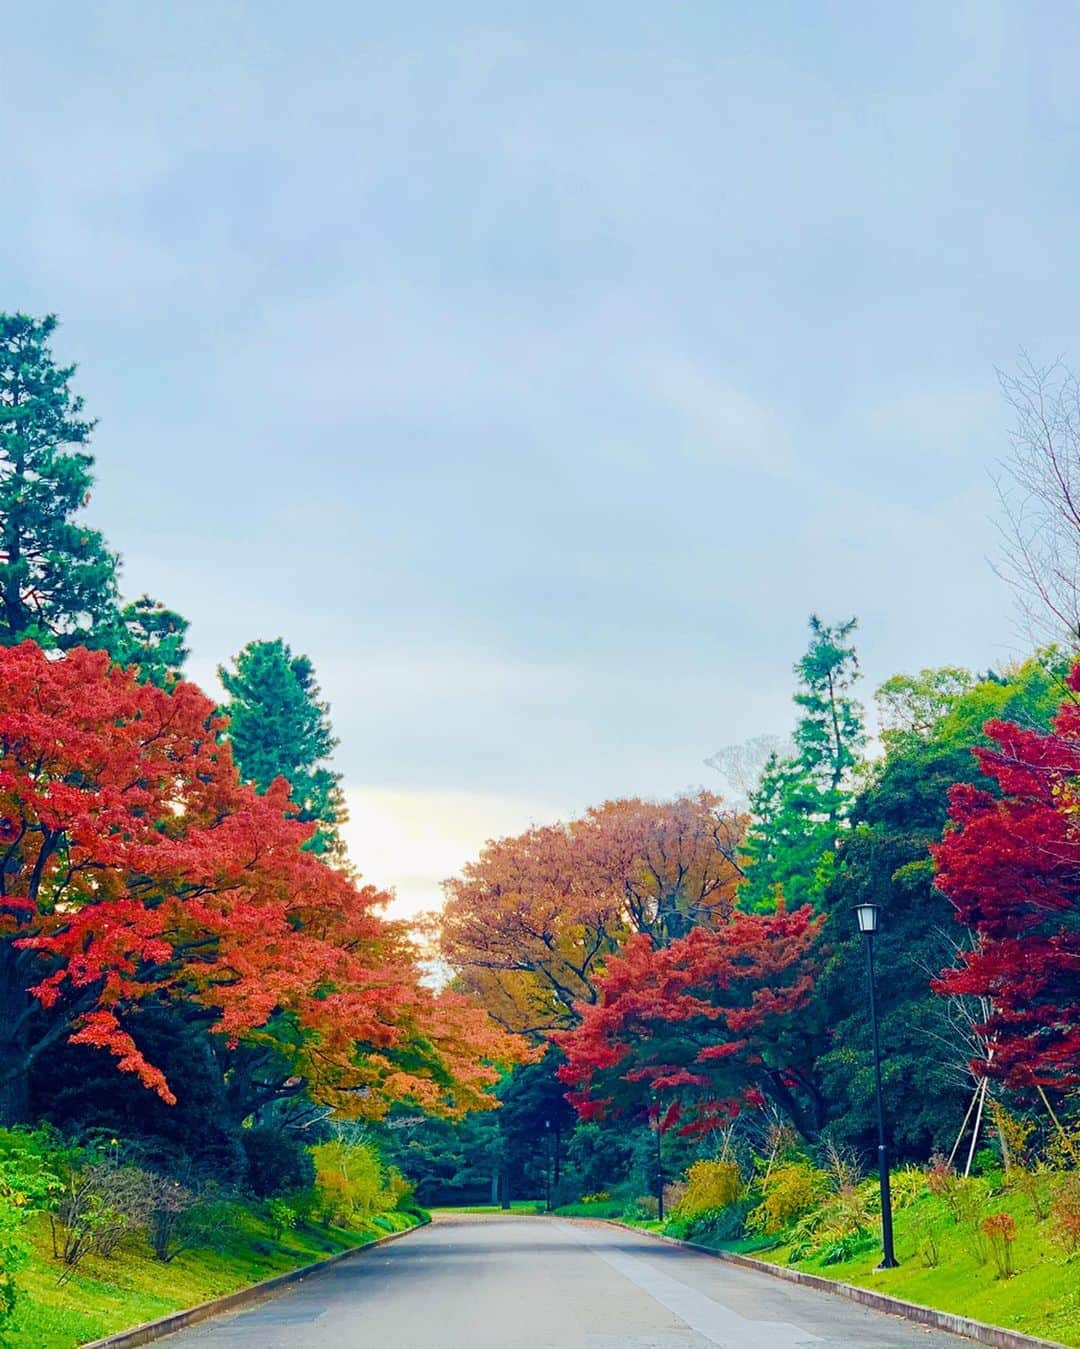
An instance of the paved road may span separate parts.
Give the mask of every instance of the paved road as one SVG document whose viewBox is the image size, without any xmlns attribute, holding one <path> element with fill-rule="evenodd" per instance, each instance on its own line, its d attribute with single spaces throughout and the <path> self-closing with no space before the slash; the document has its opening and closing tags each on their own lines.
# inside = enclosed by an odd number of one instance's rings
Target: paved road
<svg viewBox="0 0 1080 1349">
<path fill-rule="evenodd" d="M 168 1349 L 220 1346 L 235 1349 L 712 1349 L 796 1349 L 799 1345 L 826 1349 L 970 1349 L 971 1341 L 929 1331 L 858 1305 L 601 1224 L 570 1223 L 552 1218 L 447 1216 L 402 1240 L 356 1256 L 249 1310 L 221 1317 L 165 1339 Z"/>
</svg>

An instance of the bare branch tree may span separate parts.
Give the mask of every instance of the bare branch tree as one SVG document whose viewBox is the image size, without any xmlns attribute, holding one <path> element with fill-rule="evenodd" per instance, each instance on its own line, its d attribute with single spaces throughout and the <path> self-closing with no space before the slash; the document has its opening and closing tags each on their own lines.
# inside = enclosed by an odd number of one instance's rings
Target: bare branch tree
<svg viewBox="0 0 1080 1349">
<path fill-rule="evenodd" d="M 725 780 L 728 799 L 739 809 L 744 809 L 760 781 L 762 773 L 771 756 L 775 754 L 777 758 L 789 758 L 796 752 L 793 742 L 788 738 L 760 734 L 744 742 L 723 747 L 704 761 L 706 765 L 719 773 Z"/>
<path fill-rule="evenodd" d="M 995 570 L 1013 587 L 1028 635 L 1037 642 L 1066 640 L 1071 650 L 1080 647 L 1080 379 L 1060 361 L 1039 368 L 1023 353 L 1016 375 L 999 373 L 1001 388 L 1017 419 L 1011 434 L 1011 453 L 1001 461 L 995 483 L 1002 509 L 1000 554 Z"/>
</svg>

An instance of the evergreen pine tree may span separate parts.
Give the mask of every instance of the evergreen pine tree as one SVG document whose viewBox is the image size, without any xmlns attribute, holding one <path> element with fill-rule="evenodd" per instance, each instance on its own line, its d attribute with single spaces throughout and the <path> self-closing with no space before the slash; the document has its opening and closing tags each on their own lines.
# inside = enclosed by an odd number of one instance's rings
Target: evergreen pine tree
<svg viewBox="0 0 1080 1349">
<path fill-rule="evenodd" d="M 836 844 L 851 804 L 853 772 L 865 743 L 862 707 L 851 693 L 858 676 L 858 660 L 852 641 L 857 619 L 830 626 L 814 614 L 810 620 L 811 640 L 806 653 L 794 667 L 799 684 L 793 699 L 802 712 L 794 733 L 796 753 L 788 759 L 772 755 L 750 800 L 751 826 L 746 840 L 747 880 L 742 902 L 752 909 L 771 909 L 781 893 L 789 909 L 807 901 L 819 906 L 834 863 Z"/>
<path fill-rule="evenodd" d="M 810 616 L 811 641 L 807 651 L 794 668 L 801 685 L 793 700 L 803 713 L 794 733 L 798 764 L 817 789 L 820 804 L 834 829 L 850 804 L 851 775 L 865 744 L 863 709 L 851 694 L 854 683 L 859 678 L 858 659 L 851 639 L 858 622 L 855 618 L 833 626 L 825 625 L 817 615 Z"/>
<path fill-rule="evenodd" d="M 146 595 L 123 606 L 119 613 L 117 628 L 106 646 L 118 664 L 138 666 L 140 682 L 152 682 L 169 689 L 181 675 L 188 653 L 185 643 L 185 637 L 189 624 L 182 616 Z"/>
<path fill-rule="evenodd" d="M 70 382 L 76 368 L 57 366 L 49 344 L 58 320 L 0 313 L 0 645 L 14 645 L 28 638 L 61 651 L 79 645 L 106 650 L 119 664 L 139 666 L 143 678 L 167 687 L 178 677 L 186 654 L 183 641 L 187 620 L 146 596 L 121 607 L 117 589 L 119 557 L 108 549 L 102 534 L 76 519 L 91 496 L 93 457 L 85 450 L 95 423 L 82 417 L 83 400 L 72 392 Z"/>
<path fill-rule="evenodd" d="M 319 825 L 309 845 L 311 850 L 341 861 L 344 851 L 337 829 L 346 819 L 340 776 L 325 764 L 338 743 L 331 730 L 328 706 L 321 698 L 312 663 L 307 656 L 295 655 L 282 639 L 250 642 L 234 659 L 233 668 L 219 667 L 218 673 L 228 697 L 222 711 L 230 718 L 229 737 L 241 776 L 263 793 L 278 775 L 289 780 L 300 819 Z"/>
<path fill-rule="evenodd" d="M 95 423 L 82 417 L 83 401 L 69 389 L 74 368 L 56 365 L 48 343 L 58 323 L 52 315 L 39 320 L 22 314 L 0 314 L 0 643 L 11 645 L 31 637 L 46 646 L 65 648 L 89 642 L 102 646 L 101 635 L 114 627 L 117 610 L 117 560 L 100 533 L 76 521 L 76 516 L 90 497 L 92 458 L 85 450 Z"/>
</svg>

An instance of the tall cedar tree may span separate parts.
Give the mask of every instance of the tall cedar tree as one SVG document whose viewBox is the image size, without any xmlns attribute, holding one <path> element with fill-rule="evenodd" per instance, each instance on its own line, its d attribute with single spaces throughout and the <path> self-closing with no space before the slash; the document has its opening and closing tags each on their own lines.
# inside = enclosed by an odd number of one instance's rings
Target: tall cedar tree
<svg viewBox="0 0 1080 1349">
<path fill-rule="evenodd" d="M 1080 1084 L 1080 830 L 1080 662 L 1068 676 L 1068 692 L 1048 733 L 996 719 L 985 726 L 993 746 L 974 751 L 983 773 L 998 787 L 995 793 L 965 782 L 950 791 L 951 827 L 935 850 L 937 884 L 953 903 L 957 918 L 975 934 L 975 944 L 935 985 L 941 993 L 986 999 L 992 1011 L 981 1029 L 993 1053 L 980 1069 L 1016 1088 L 1039 1087 L 1064 1092 Z"/>
<path fill-rule="evenodd" d="M 250 642 L 233 660 L 233 668 L 219 666 L 218 675 L 228 696 L 223 711 L 229 719 L 229 737 L 241 776 L 264 794 L 279 776 L 288 781 L 301 821 L 317 825 L 308 849 L 339 862 L 344 859 L 344 849 L 338 830 L 347 818 L 339 775 L 325 764 L 338 742 L 331 730 L 328 705 L 322 701 L 312 662 L 306 655 L 295 655 L 282 639 Z"/>
<path fill-rule="evenodd" d="M 29 637 L 43 646 L 65 650 L 80 644 L 105 650 L 121 664 L 139 664 L 145 678 L 164 685 L 178 677 L 186 653 L 182 644 L 186 620 L 147 597 L 121 607 L 117 592 L 118 560 L 99 533 L 76 519 L 91 497 L 93 457 L 85 450 L 96 423 L 82 417 L 83 401 L 69 388 L 75 366 L 57 366 L 49 344 L 58 319 L 0 314 L 0 645 L 15 645 Z"/>
<path fill-rule="evenodd" d="M 84 401 L 69 389 L 75 366 L 57 366 L 48 343 L 58 323 L 54 315 L 38 320 L 28 316 L 0 314 L 0 640 L 10 646 L 30 637 L 45 646 L 68 648 L 111 631 L 117 616 L 116 560 L 99 532 L 77 522 L 75 517 L 90 497 L 93 458 L 85 450 L 95 424 L 81 416 Z"/>
<path fill-rule="evenodd" d="M 200 1010 L 205 1024 L 227 1043 L 272 1038 L 280 1025 L 294 1030 L 281 1044 L 315 1101 L 376 1116 L 394 1099 L 452 1113 L 489 1104 L 485 1092 L 499 1078 L 489 1060 L 516 1056 L 517 1044 L 494 1031 L 484 1013 L 454 994 L 437 994 L 425 986 L 405 931 L 380 917 L 386 898 L 302 849 L 312 829 L 294 819 L 283 780 L 261 795 L 239 780 L 214 707 L 196 687 L 181 681 L 168 693 L 109 663 L 105 654 L 78 648 L 53 661 L 34 642 L 0 650 L 0 1002 L 0 1123 L 25 1119 L 30 1067 L 60 1040 L 107 1049 L 121 1068 L 171 1102 L 171 1084 L 134 1039 L 137 1012 L 150 1002 Z"/>
<path fill-rule="evenodd" d="M 814 614 L 810 620 L 811 639 L 807 652 L 794 667 L 799 686 L 793 700 L 802 712 L 794 733 L 796 753 L 792 758 L 770 757 L 751 802 L 751 822 L 745 850 L 748 877 L 742 900 L 747 908 L 767 911 L 781 895 L 790 908 L 808 901 L 819 907 L 832 868 L 836 845 L 852 799 L 852 775 L 865 742 L 863 711 L 851 692 L 860 672 L 852 639 L 857 619 L 829 626 Z"/>
</svg>

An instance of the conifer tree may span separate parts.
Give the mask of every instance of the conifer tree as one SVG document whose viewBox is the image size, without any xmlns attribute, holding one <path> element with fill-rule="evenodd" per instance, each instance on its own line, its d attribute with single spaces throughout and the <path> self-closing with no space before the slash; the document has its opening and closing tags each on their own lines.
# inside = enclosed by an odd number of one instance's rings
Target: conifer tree
<svg viewBox="0 0 1080 1349">
<path fill-rule="evenodd" d="M 222 711 L 230 718 L 229 737 L 241 776 L 263 793 L 279 775 L 290 783 L 301 820 L 319 825 L 309 845 L 311 851 L 339 859 L 344 855 L 338 829 L 346 817 L 339 776 L 326 763 L 338 743 L 331 730 L 328 705 L 322 699 L 311 660 L 303 655 L 295 655 L 282 639 L 250 642 L 234 659 L 231 669 L 222 665 L 217 671 L 228 697 Z"/>
<path fill-rule="evenodd" d="M 819 906 L 833 863 L 837 839 L 852 802 L 852 775 L 865 742 L 862 707 L 853 695 L 853 685 L 859 676 L 857 655 L 852 642 L 856 618 L 832 626 L 811 615 L 809 648 L 794 668 L 799 684 L 793 699 L 802 712 L 794 733 L 796 754 L 786 759 L 773 754 L 751 799 L 752 824 L 747 836 L 746 853 L 748 878 L 742 897 L 749 908 L 770 909 L 781 893 L 790 909 L 807 901 Z"/>
<path fill-rule="evenodd" d="M 31 638 L 44 647 L 66 650 L 79 645 L 106 650 L 118 664 L 139 666 L 141 678 L 169 688 L 179 675 L 187 653 L 183 643 L 187 620 L 147 596 L 121 607 L 117 589 L 119 558 L 107 545 L 101 533 L 83 524 L 77 517 L 88 502 L 93 482 L 93 457 L 85 450 L 96 422 L 83 418 L 83 401 L 69 386 L 76 367 L 57 365 L 49 344 L 58 320 L 0 313 L 0 645 L 14 645 Z"/>
<path fill-rule="evenodd" d="M 82 417 L 83 401 L 69 388 L 74 366 L 57 366 L 48 343 L 58 323 L 54 315 L 39 320 L 23 314 L 0 314 L 0 643 L 12 645 L 31 637 L 45 646 L 67 648 L 93 640 L 114 627 L 117 610 L 117 557 L 109 551 L 101 534 L 75 519 L 90 497 L 93 458 L 85 449 L 95 423 Z"/>
<path fill-rule="evenodd" d="M 118 664 L 138 666 L 140 682 L 152 682 L 164 688 L 171 688 L 180 677 L 188 654 L 185 637 L 189 624 L 185 618 L 145 594 L 138 599 L 123 606 L 119 613 L 117 629 L 106 646 Z"/>
</svg>

